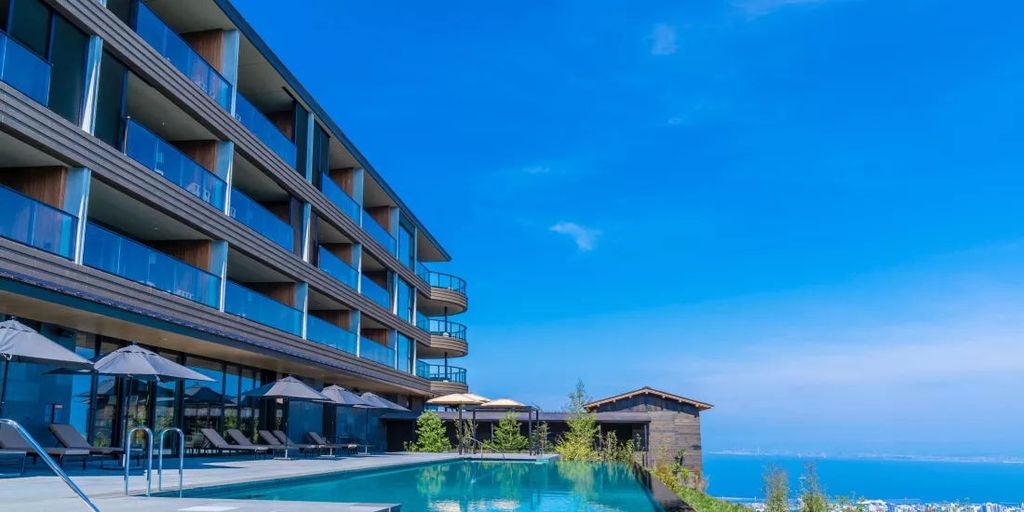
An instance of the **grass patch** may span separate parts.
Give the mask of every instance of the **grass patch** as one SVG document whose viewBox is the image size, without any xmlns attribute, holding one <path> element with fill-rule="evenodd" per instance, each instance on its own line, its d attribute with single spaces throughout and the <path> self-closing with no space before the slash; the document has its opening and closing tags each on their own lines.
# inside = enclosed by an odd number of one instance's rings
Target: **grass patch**
<svg viewBox="0 0 1024 512">
<path fill-rule="evenodd" d="M 743 506 L 713 497 L 699 490 L 681 486 L 673 489 L 679 497 L 689 505 L 697 512 L 750 512 L 750 509 Z"/>
</svg>

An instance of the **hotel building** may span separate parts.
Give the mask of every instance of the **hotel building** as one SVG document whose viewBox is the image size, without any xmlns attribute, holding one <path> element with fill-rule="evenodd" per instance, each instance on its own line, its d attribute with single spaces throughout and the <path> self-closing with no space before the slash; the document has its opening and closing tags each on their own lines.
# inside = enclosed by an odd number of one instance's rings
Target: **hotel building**
<svg viewBox="0 0 1024 512">
<path fill-rule="evenodd" d="M 451 259 L 446 251 L 227 0 L 0 0 L 0 316 L 15 317 L 88 359 L 135 342 L 214 378 L 214 382 L 132 382 L 127 390 L 111 376 L 51 375 L 52 368 L 30 364 L 11 364 L 4 416 L 22 422 L 38 439 L 49 440 L 48 423 L 71 423 L 98 446 L 121 438 L 119 396 L 126 390 L 130 423 L 155 428 L 180 426 L 196 444 L 198 427 L 239 428 L 250 434 L 287 416 L 290 434 L 299 439 L 305 431 L 359 435 L 365 421 L 374 433 L 375 417 L 298 402 L 289 405 L 243 398 L 243 392 L 290 374 L 317 388 L 331 383 L 376 393 L 419 411 L 428 397 L 467 390 L 465 370 L 447 363 L 468 353 L 464 326 L 449 318 L 467 310 L 466 284 L 461 278 L 428 270 L 424 265 Z"/>
</svg>

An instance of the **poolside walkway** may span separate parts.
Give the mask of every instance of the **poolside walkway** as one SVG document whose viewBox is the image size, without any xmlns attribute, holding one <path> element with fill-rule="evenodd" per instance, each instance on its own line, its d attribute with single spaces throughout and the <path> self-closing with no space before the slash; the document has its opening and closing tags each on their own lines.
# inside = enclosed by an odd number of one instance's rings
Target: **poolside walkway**
<svg viewBox="0 0 1024 512">
<path fill-rule="evenodd" d="M 133 471 L 130 483 L 131 497 L 124 497 L 123 471 L 99 469 L 94 462 L 84 471 L 72 462 L 67 465 L 68 472 L 74 480 L 102 511 L 193 512 L 373 512 L 392 510 L 398 504 L 354 504 L 240 500 L 222 500 L 202 498 L 177 499 L 137 496 L 145 493 L 146 481 L 142 471 Z M 285 460 L 217 457 L 213 458 L 190 458 L 185 461 L 184 481 L 186 489 L 272 480 L 366 469 L 372 469 L 457 459 L 461 457 L 456 454 L 429 454 L 395 453 L 391 454 L 355 456 L 334 459 L 322 458 L 308 458 Z M 85 504 L 41 463 L 29 467 L 25 477 L 0 479 L 0 509 L 15 503 L 17 512 L 88 510 Z M 168 468 L 177 462 L 165 459 L 164 490 L 175 490 L 177 485 L 177 470 Z M 157 475 L 153 470 L 153 493 L 157 492 Z M 5 465 L 0 471 L 11 471 L 11 466 Z"/>
</svg>

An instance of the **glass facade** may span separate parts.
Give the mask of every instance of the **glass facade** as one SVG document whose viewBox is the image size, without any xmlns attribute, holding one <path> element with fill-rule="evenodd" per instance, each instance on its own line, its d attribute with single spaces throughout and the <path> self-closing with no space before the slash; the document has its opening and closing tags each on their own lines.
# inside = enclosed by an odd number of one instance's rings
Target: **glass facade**
<svg viewBox="0 0 1024 512">
<path fill-rule="evenodd" d="M 352 354 L 356 354 L 356 349 L 357 337 L 356 333 L 346 330 L 339 326 L 331 323 L 310 314 L 307 318 L 307 339 L 339 349 Z"/>
<path fill-rule="evenodd" d="M 224 207 L 226 184 L 220 178 L 167 142 L 134 120 L 126 119 L 124 152 L 129 157 L 209 204 L 220 210 Z"/>
<path fill-rule="evenodd" d="M 296 156 L 297 152 L 295 144 L 287 137 L 257 108 L 241 94 L 237 94 L 234 116 L 265 144 L 287 163 L 294 168 L 296 164 Z"/>
<path fill-rule="evenodd" d="M 365 274 L 361 276 L 361 293 L 369 298 L 388 311 L 392 311 L 391 299 L 390 294 L 387 289 L 378 284 Z"/>
<path fill-rule="evenodd" d="M 354 200 L 325 173 L 320 176 L 321 182 L 321 192 L 329 199 L 345 214 L 358 224 L 360 223 L 360 218 L 359 213 L 361 210 Z"/>
<path fill-rule="evenodd" d="M 402 319 L 411 323 L 415 323 L 414 300 L 415 289 L 402 279 L 397 277 L 396 297 L 397 299 L 397 309 L 396 314 Z"/>
<path fill-rule="evenodd" d="M 358 271 L 340 258 L 329 251 L 326 247 L 320 246 L 318 253 L 318 259 L 319 267 L 336 279 L 354 289 L 357 285 Z"/>
<path fill-rule="evenodd" d="M 398 332 L 396 346 L 397 358 L 397 364 L 396 369 L 403 372 L 410 373 L 412 372 L 414 356 L 413 345 L 414 341 L 410 338 Z"/>
<path fill-rule="evenodd" d="M 362 225 L 365 231 L 371 235 L 371 237 L 381 244 L 390 254 L 395 254 L 396 248 L 396 244 L 395 240 L 388 231 L 369 214 L 364 214 Z"/>
<path fill-rule="evenodd" d="M 0 184 L 0 209 L 3 213 L 0 217 L 0 237 L 12 240 L 68 258 L 71 258 L 77 224 L 77 218 L 63 211 L 36 200 Z"/>
<path fill-rule="evenodd" d="M 232 189 L 230 215 L 242 223 L 289 251 L 293 251 L 294 243 L 294 230 L 290 224 L 282 220 L 266 208 L 237 189 Z"/>
<path fill-rule="evenodd" d="M 394 368 L 395 366 L 395 349 L 377 342 L 366 337 L 361 337 L 360 342 L 360 357 Z"/>
<path fill-rule="evenodd" d="M 302 317 L 302 312 L 287 305 L 231 281 L 227 281 L 225 289 L 225 311 L 236 315 L 299 336 Z"/>
<path fill-rule="evenodd" d="M 412 228 L 407 226 L 405 222 L 401 222 L 399 226 L 397 244 L 397 258 L 402 264 L 411 269 L 416 269 L 415 244 L 415 239 Z"/>
</svg>

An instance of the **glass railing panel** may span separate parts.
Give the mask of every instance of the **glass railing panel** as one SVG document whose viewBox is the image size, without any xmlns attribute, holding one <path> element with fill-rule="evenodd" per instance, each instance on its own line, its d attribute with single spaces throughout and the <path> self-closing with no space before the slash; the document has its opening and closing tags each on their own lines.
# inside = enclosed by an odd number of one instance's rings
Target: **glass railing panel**
<svg viewBox="0 0 1024 512">
<path fill-rule="evenodd" d="M 315 316 L 309 315 L 307 318 L 307 339 L 339 349 L 352 354 L 356 353 L 357 336 L 356 333 L 348 331 L 339 326 L 330 323 Z"/>
<path fill-rule="evenodd" d="M 359 214 L 361 210 L 355 200 L 350 196 L 340 187 L 325 173 L 321 177 L 321 190 L 327 198 L 333 202 L 338 208 L 355 222 L 360 225 L 360 219 Z"/>
<path fill-rule="evenodd" d="M 156 250 L 138 242 L 122 236 L 90 222 L 86 228 L 84 257 L 83 264 L 167 292 L 213 307 L 217 307 L 220 287 L 219 277 Z"/>
<path fill-rule="evenodd" d="M 429 282 L 429 276 L 430 272 L 428 268 L 421 262 L 417 260 L 415 269 L 417 276 L 418 276 L 425 281 Z"/>
<path fill-rule="evenodd" d="M 137 2 L 138 9 L 136 23 L 136 32 L 173 65 L 202 90 L 226 110 L 230 110 L 232 86 L 220 73 L 197 53 L 176 33 L 168 26 L 147 6 L 141 2 Z"/>
<path fill-rule="evenodd" d="M 265 144 L 288 164 L 294 168 L 296 164 L 297 151 L 295 144 L 284 135 L 266 116 L 240 93 L 236 96 L 235 117 Z"/>
<path fill-rule="evenodd" d="M 466 337 L 466 326 L 462 324 L 441 318 L 430 318 L 429 320 L 427 331 L 435 335 L 450 337 L 459 339 L 465 341 Z"/>
<path fill-rule="evenodd" d="M 264 207 L 237 189 L 232 189 L 231 198 L 230 216 L 271 240 L 287 250 L 292 252 L 294 245 L 294 232 L 291 225 L 282 220 Z"/>
<path fill-rule="evenodd" d="M 36 200 L 4 186 L 0 186 L 0 212 L 0 236 L 14 241 L 68 258 L 72 256 L 77 225 L 77 218 L 63 211 Z"/>
<path fill-rule="evenodd" d="M 429 332 L 430 328 L 430 319 L 425 315 L 417 310 L 416 315 L 416 326 L 422 330 Z"/>
<path fill-rule="evenodd" d="M 365 337 L 360 337 L 360 350 L 359 348 L 360 357 L 383 364 L 391 368 L 395 368 L 395 350 L 369 339 Z"/>
<path fill-rule="evenodd" d="M 373 239 L 377 241 L 392 255 L 396 254 L 396 243 L 394 238 L 390 235 L 386 229 L 374 220 L 372 216 L 364 213 L 362 225 L 365 231 L 369 233 Z"/>
<path fill-rule="evenodd" d="M 124 153 L 129 157 L 221 211 L 224 205 L 226 185 L 220 178 L 187 156 L 175 147 L 132 119 L 127 119 Z"/>
<path fill-rule="evenodd" d="M 51 65 L 45 60 L 0 30 L 0 79 L 31 98 L 41 104 L 46 105 L 48 101 L 51 73 Z"/>
<path fill-rule="evenodd" d="M 463 384 L 467 382 L 465 368 L 432 364 L 426 363 L 422 361 L 417 361 L 416 371 L 416 375 L 422 378 L 434 381 L 447 382 L 451 382 Z"/>
<path fill-rule="evenodd" d="M 430 271 L 429 276 L 427 280 L 431 287 L 442 288 L 461 293 L 462 294 L 466 294 L 466 282 L 462 279 L 452 275 Z"/>
<path fill-rule="evenodd" d="M 318 259 L 320 268 L 336 279 L 356 290 L 358 275 L 358 271 L 341 259 L 322 246 L 320 245 Z"/>
<path fill-rule="evenodd" d="M 387 310 L 392 312 L 391 305 L 391 300 L 390 293 L 384 288 L 364 275 L 361 280 L 361 293 L 369 298 Z"/>
<path fill-rule="evenodd" d="M 238 316 L 296 335 L 300 334 L 302 315 L 300 311 L 229 280 L 226 284 L 225 293 L 225 311 Z"/>
</svg>

